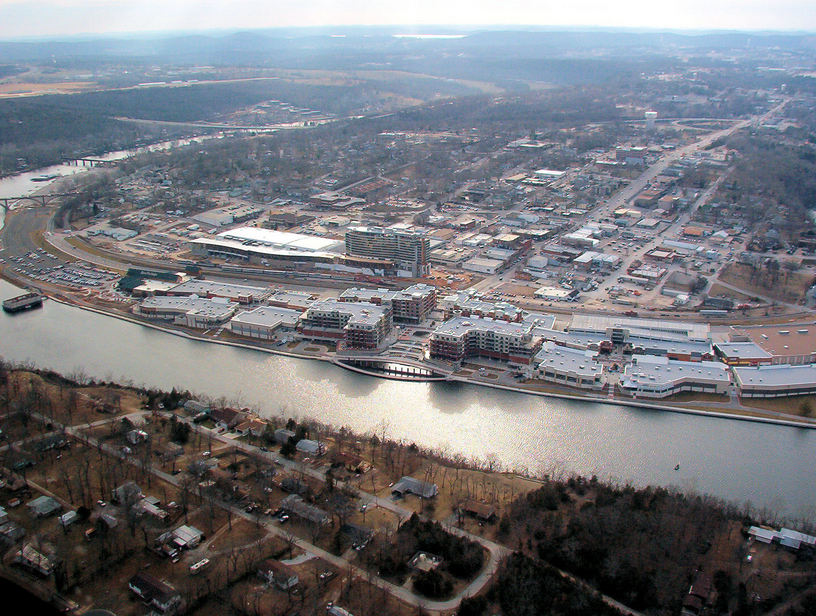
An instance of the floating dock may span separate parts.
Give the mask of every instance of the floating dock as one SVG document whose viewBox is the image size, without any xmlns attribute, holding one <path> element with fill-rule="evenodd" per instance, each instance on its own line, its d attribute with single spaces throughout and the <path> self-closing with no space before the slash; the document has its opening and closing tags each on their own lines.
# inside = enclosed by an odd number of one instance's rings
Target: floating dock
<svg viewBox="0 0 816 616">
<path fill-rule="evenodd" d="M 4 311 L 8 313 L 14 313 L 41 307 L 43 302 L 43 296 L 37 293 L 27 293 L 4 301 L 2 306 Z"/>
</svg>

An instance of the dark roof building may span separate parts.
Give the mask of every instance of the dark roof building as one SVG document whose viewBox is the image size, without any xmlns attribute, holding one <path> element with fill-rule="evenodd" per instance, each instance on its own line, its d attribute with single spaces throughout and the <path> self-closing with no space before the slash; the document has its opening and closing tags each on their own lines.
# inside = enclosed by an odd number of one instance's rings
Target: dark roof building
<svg viewBox="0 0 816 616">
<path fill-rule="evenodd" d="M 424 482 L 409 476 L 404 476 L 392 487 L 392 494 L 403 496 L 407 493 L 413 494 L 422 498 L 434 498 L 438 493 L 438 485 Z"/>
<path fill-rule="evenodd" d="M 130 580 L 128 585 L 131 591 L 141 598 L 144 602 L 153 606 L 158 609 L 161 613 L 173 613 L 181 601 L 181 596 L 173 587 L 143 572 L 139 572 Z"/>
</svg>

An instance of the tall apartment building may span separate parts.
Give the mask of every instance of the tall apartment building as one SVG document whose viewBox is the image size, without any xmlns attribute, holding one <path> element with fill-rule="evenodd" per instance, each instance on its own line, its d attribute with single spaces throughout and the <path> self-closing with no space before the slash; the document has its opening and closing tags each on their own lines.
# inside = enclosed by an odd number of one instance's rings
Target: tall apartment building
<svg viewBox="0 0 816 616">
<path fill-rule="evenodd" d="M 300 319 L 298 330 L 304 338 L 319 340 L 344 340 L 349 348 L 375 349 L 381 346 L 391 329 L 392 317 L 390 306 L 378 306 L 370 303 L 356 302 L 342 302 L 331 299 L 314 302 L 307 310 Z"/>
<path fill-rule="evenodd" d="M 443 323 L 432 333 L 430 341 L 430 352 L 432 357 L 456 361 L 460 361 L 468 357 L 479 356 L 520 364 L 529 364 L 541 347 L 542 339 L 533 335 L 534 322 L 519 323 L 475 317 L 457 316 Z"/>
<path fill-rule="evenodd" d="M 377 227 L 350 227 L 345 236 L 346 247 L 346 254 L 351 256 L 390 260 L 394 262 L 399 272 L 404 273 L 412 277 L 421 277 L 430 274 L 430 262 L 429 258 L 430 242 L 428 237 L 417 232 Z"/>
<path fill-rule="evenodd" d="M 394 322 L 418 324 L 425 320 L 436 305 L 436 289 L 430 285 L 416 284 L 402 290 L 351 288 L 347 289 L 340 295 L 339 300 L 343 302 L 366 302 L 391 307 Z"/>
</svg>

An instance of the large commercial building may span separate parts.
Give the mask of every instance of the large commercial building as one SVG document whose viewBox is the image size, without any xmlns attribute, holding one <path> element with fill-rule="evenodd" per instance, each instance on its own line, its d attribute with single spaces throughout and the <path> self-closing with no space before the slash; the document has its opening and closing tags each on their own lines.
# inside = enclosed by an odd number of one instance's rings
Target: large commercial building
<svg viewBox="0 0 816 616">
<path fill-rule="evenodd" d="M 333 299 L 314 302 L 303 315 L 297 329 L 305 339 L 343 341 L 351 348 L 374 349 L 380 347 L 391 330 L 392 318 L 390 306 L 379 306 L 369 303 L 343 302 Z"/>
<path fill-rule="evenodd" d="M 756 367 L 735 367 L 733 371 L 740 396 L 748 398 L 768 398 L 798 395 L 811 395 L 816 394 L 816 365 L 812 364 L 805 365 L 764 365 Z"/>
<path fill-rule="evenodd" d="M 345 290 L 339 297 L 340 301 L 347 302 L 365 302 L 385 306 L 390 306 L 392 311 L 392 317 L 395 322 L 418 324 L 425 320 L 436 305 L 436 288 L 429 285 L 421 284 L 416 284 L 402 290 L 352 288 Z"/>
<path fill-rule="evenodd" d="M 649 398 L 663 398 L 682 392 L 696 392 L 727 395 L 730 382 L 729 367 L 719 362 L 709 361 L 694 362 L 671 360 L 665 357 L 658 357 L 646 355 L 635 355 L 632 363 L 626 366 L 620 381 L 620 387 L 623 392 L 636 397 Z"/>
<path fill-rule="evenodd" d="M 348 228 L 345 239 L 346 254 L 352 257 L 360 257 L 391 261 L 395 263 L 398 274 L 410 277 L 422 277 L 430 274 L 430 263 L 429 259 L 430 245 L 430 239 L 425 235 L 412 231 L 375 227 L 369 227 L 361 226 Z"/>
<path fill-rule="evenodd" d="M 595 360 L 595 351 L 581 350 L 558 345 L 551 341 L 545 341 L 533 360 L 534 366 L 533 375 L 544 380 L 577 388 L 598 390 L 604 386 L 604 377 L 603 366 Z"/>
<path fill-rule="evenodd" d="M 229 323 L 230 330 L 237 335 L 264 340 L 274 339 L 279 333 L 295 331 L 302 311 L 270 306 L 261 306 L 252 310 L 239 313 Z"/>
<path fill-rule="evenodd" d="M 146 298 L 134 308 L 134 312 L 147 318 L 168 321 L 191 328 L 204 329 L 220 325 L 230 320 L 240 305 L 222 298 L 208 299 L 195 296 L 180 297 L 155 296 Z"/>
<path fill-rule="evenodd" d="M 782 325 L 745 327 L 734 327 L 730 337 L 732 342 L 753 342 L 769 355 L 771 364 L 785 364 L 796 365 L 816 363 L 816 324 L 786 324 Z"/>
<path fill-rule="evenodd" d="M 445 319 L 449 319 L 455 316 L 474 316 L 516 322 L 524 321 L 525 312 L 521 308 L 506 302 L 490 302 L 483 300 L 481 296 L 472 292 L 462 291 L 443 296 L 440 301 L 440 306 L 444 312 Z"/>
<path fill-rule="evenodd" d="M 661 356 L 680 361 L 709 361 L 713 359 L 710 337 L 710 328 L 708 324 L 676 321 L 575 314 L 567 331 L 580 336 L 597 336 L 599 341 L 608 340 L 615 344 L 629 344 L 634 348 L 636 353 Z"/>
<path fill-rule="evenodd" d="M 191 243 L 191 250 L 194 255 L 205 257 L 236 258 L 252 262 L 273 261 L 295 263 L 333 263 L 342 259 L 343 242 L 339 240 L 251 227 L 242 227 L 220 233 L 214 236 L 195 239 Z"/>
<path fill-rule="evenodd" d="M 475 317 L 457 316 L 443 323 L 432 333 L 430 341 L 431 357 L 455 361 L 460 361 L 468 357 L 480 356 L 520 364 L 529 364 L 541 346 L 541 339 L 533 334 L 535 322 L 525 322 L 519 323 Z"/>
<path fill-rule="evenodd" d="M 272 293 L 272 288 L 258 287 L 193 279 L 177 285 L 165 291 L 167 296 L 190 296 L 194 295 L 204 298 L 213 298 L 217 297 L 224 298 L 243 304 L 260 304 L 269 298 Z"/>
</svg>

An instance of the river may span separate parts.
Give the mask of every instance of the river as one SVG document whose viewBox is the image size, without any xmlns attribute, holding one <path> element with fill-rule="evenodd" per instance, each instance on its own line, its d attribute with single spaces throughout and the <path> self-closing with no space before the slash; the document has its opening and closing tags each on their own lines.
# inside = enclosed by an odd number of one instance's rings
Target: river
<svg viewBox="0 0 816 616">
<path fill-rule="evenodd" d="M 353 373 L 323 362 L 296 359 L 187 339 L 47 300 L 43 309 L 15 315 L 0 314 L 0 356 L 15 362 L 27 361 L 68 374 L 78 370 L 95 377 L 163 388 L 177 387 L 257 408 L 265 415 L 312 417 L 336 426 L 346 425 L 359 432 L 384 429 L 390 437 L 478 457 L 495 456 L 505 467 L 541 471 L 555 469 L 627 482 L 679 487 L 782 512 L 788 516 L 816 519 L 816 431 L 804 429 L 527 395 L 459 384 L 390 381 Z M 18 294 L 20 289 L 0 281 L 0 300 Z"/>
<path fill-rule="evenodd" d="M 90 170 L 93 167 L 78 165 L 60 164 L 21 173 L 0 179 L 0 198 L 26 196 L 56 183 L 62 178 Z M 113 161 L 126 159 L 137 154 L 164 150 L 210 139 L 224 137 L 223 131 L 211 134 L 161 142 L 132 149 L 109 152 L 102 155 L 87 157 L 96 160 Z M 34 182 L 33 177 L 57 175 L 55 179 L 39 182 Z M 0 229 L 3 228 L 5 213 L 4 209 L 0 207 Z"/>
</svg>

